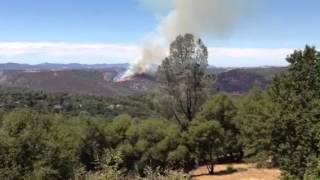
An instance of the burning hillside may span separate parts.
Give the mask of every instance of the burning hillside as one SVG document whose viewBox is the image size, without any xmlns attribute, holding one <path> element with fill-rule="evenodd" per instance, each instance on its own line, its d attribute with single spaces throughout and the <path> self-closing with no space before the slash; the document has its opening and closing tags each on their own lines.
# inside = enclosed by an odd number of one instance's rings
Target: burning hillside
<svg viewBox="0 0 320 180">
<path fill-rule="evenodd" d="M 146 73 L 142 72 L 143 73 L 137 73 L 130 76 L 126 76 L 125 78 L 120 78 L 123 76 L 121 75 L 117 77 L 121 77 L 119 78 L 115 78 L 115 80 L 113 81 L 121 83 L 131 81 L 155 81 L 155 75 L 150 73 Z"/>
<path fill-rule="evenodd" d="M 108 96 L 123 96 L 130 95 L 147 91 L 151 89 L 155 86 L 155 73 L 138 73 L 121 81 L 120 78 L 123 74 L 116 70 L 96 70 L 92 69 L 90 70 L 72 70 L 50 71 L 31 72 L 22 70 L 12 70 L 0 71 L 0 86 L 7 87 L 15 87 L 28 88 L 34 90 L 38 90 L 50 92 L 64 92 Z M 275 74 L 286 72 L 286 68 L 256 68 L 254 69 L 250 68 L 248 69 L 243 69 L 235 71 L 228 71 L 228 69 L 221 70 L 209 69 L 210 73 L 217 74 L 216 87 L 219 91 L 244 94 L 255 85 L 259 85 L 262 89 L 266 88 Z"/>
</svg>

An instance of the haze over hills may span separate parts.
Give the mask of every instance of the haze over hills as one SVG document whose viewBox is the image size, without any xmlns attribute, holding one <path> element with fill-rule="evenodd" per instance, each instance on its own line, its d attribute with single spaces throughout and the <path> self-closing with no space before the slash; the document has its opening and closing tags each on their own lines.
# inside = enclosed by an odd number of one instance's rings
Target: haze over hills
<svg viewBox="0 0 320 180">
<path fill-rule="evenodd" d="M 35 65 L 10 63 L 6 63 L 4 64 L 0 64 L 0 85 L 4 87 L 12 87 L 25 88 L 33 90 L 39 90 L 49 92 L 64 92 L 80 94 L 85 94 L 103 96 L 124 96 L 142 93 L 152 89 L 156 84 L 155 79 L 152 74 L 148 75 L 138 75 L 127 81 L 116 82 L 116 78 L 126 71 L 128 64 L 98 64 L 94 65 L 74 64 L 53 64 L 47 63 Z M 271 82 L 274 75 L 286 71 L 286 67 L 268 67 L 246 68 L 237 68 L 233 69 L 229 68 L 220 68 L 209 66 L 208 72 L 216 75 L 216 83 L 212 83 L 212 88 L 217 90 L 234 94 L 244 94 L 250 90 L 255 85 L 259 85 L 262 89 L 266 89 Z"/>
<path fill-rule="evenodd" d="M 32 65 L 28 64 L 10 63 L 2 63 L 4 64 L 0 64 L 0 70 L 55 70 L 80 69 L 100 69 L 119 68 L 124 68 L 124 69 L 128 68 L 129 64 L 128 63 L 118 64 L 82 64 L 76 63 L 62 64 L 48 63 L 44 63 Z"/>
</svg>

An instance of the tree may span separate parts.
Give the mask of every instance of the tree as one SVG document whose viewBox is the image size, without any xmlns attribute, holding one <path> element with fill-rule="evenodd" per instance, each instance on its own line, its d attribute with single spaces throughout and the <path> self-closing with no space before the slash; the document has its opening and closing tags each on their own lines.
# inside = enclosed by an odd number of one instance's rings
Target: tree
<svg viewBox="0 0 320 180">
<path fill-rule="evenodd" d="M 228 95 L 223 93 L 219 93 L 207 101 L 201 108 L 199 112 L 196 117 L 196 119 L 208 121 L 215 120 L 219 122 L 224 131 L 224 136 L 223 151 L 225 156 L 224 160 L 230 161 L 239 160 L 242 158 L 242 152 L 241 145 L 239 141 L 239 130 L 237 126 L 235 117 L 237 110 L 232 100 Z"/>
<path fill-rule="evenodd" d="M 196 121 L 191 124 L 191 125 L 189 129 L 190 144 L 194 147 L 196 155 L 200 161 L 203 160 L 207 165 L 208 170 L 209 174 L 214 174 L 214 167 L 217 162 L 219 155 L 221 155 L 223 150 L 222 148 L 223 146 L 223 130 L 219 123 L 216 121 L 206 121 L 204 122 Z"/>
<path fill-rule="evenodd" d="M 121 143 L 125 141 L 126 137 L 126 132 L 130 127 L 133 121 L 133 119 L 129 116 L 124 114 L 117 117 L 109 124 L 106 126 L 105 131 L 105 135 L 109 145 L 112 147 L 110 148 L 115 148 Z"/>
<path fill-rule="evenodd" d="M 164 60 L 158 69 L 157 76 L 162 103 L 170 113 L 170 115 L 176 119 L 182 127 L 184 129 L 186 129 L 188 123 L 193 120 L 198 109 L 204 101 L 207 94 L 207 83 L 208 77 L 205 72 L 207 67 L 207 63 L 208 53 L 207 49 L 201 40 L 202 39 L 195 39 L 193 35 L 187 33 L 186 35 L 177 37 L 170 45 L 170 53 L 168 57 L 164 59 Z"/>
<path fill-rule="evenodd" d="M 318 147 L 319 141 L 317 134 L 320 121 L 319 103 L 320 95 L 319 87 L 320 87 L 319 69 L 320 61 L 320 55 L 314 47 L 305 46 L 307 47 L 303 50 L 296 51 L 287 58 L 287 60 L 290 64 L 288 69 L 288 73 L 279 76 L 275 78 L 270 90 L 270 95 L 275 106 L 279 111 L 279 113 L 274 115 L 275 117 L 275 125 L 272 132 L 272 141 L 275 147 L 277 153 L 280 157 L 280 167 L 288 177 L 299 179 L 303 179 L 305 173 L 308 166 L 315 158 L 319 159 L 320 152 Z"/>
<path fill-rule="evenodd" d="M 127 164 L 125 165 L 127 169 L 131 170 L 134 169 L 143 174 L 143 170 L 148 166 L 154 169 L 159 168 L 164 169 L 168 167 L 170 163 L 168 162 L 174 157 L 170 156 L 171 152 L 176 150 L 179 144 L 180 131 L 178 127 L 172 123 L 166 121 L 151 119 L 153 120 L 146 120 L 134 125 L 130 126 L 126 133 L 126 140 L 120 144 L 119 144 L 118 148 Z"/>
<path fill-rule="evenodd" d="M 272 103 L 266 93 L 262 92 L 261 87 L 255 86 L 249 93 L 246 97 L 239 99 L 238 104 L 238 110 L 236 118 L 237 120 L 237 125 L 240 131 L 240 137 L 239 139 L 243 147 L 245 157 L 261 164 L 259 165 L 267 165 L 266 162 L 271 162 L 267 160 L 272 160 L 270 165 L 272 166 L 277 164 L 276 159 L 274 152 L 272 148 L 271 136 L 274 125 L 273 117 L 276 116 L 277 110 L 273 108 Z"/>
<path fill-rule="evenodd" d="M 72 172 L 70 170 L 72 168 L 68 162 L 68 158 L 63 156 L 62 148 L 61 150 L 57 144 L 55 132 L 56 131 L 53 119 L 55 119 L 49 115 L 42 115 L 33 111 L 22 109 L 24 110 L 15 110 L 4 117 L 3 125 L 0 131 L 0 155 L 1 159 L 0 172 L 0 179 L 55 179 L 71 177 Z"/>
</svg>

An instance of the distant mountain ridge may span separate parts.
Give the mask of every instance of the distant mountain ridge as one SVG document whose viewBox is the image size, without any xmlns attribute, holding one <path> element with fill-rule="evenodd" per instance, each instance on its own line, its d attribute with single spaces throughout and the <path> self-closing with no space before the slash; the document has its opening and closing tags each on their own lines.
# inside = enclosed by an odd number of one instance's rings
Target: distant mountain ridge
<svg viewBox="0 0 320 180">
<path fill-rule="evenodd" d="M 111 64 L 88 64 L 72 63 L 64 64 L 48 63 L 44 63 L 32 65 L 28 64 L 10 63 L 4 63 L 0 64 L 0 70 L 66 70 L 89 69 L 105 69 L 118 68 L 127 69 L 129 66 L 129 64 L 127 63 Z"/>
</svg>

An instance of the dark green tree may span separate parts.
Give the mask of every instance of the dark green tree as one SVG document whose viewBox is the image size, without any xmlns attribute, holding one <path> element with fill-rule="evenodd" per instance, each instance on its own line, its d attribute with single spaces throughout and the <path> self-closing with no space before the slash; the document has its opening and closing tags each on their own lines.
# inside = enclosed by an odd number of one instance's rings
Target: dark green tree
<svg viewBox="0 0 320 180">
<path fill-rule="evenodd" d="M 0 132 L 0 153 L 1 158 L 0 173 L 0 179 L 60 179 L 67 178 L 72 176 L 72 168 L 68 162 L 68 158 L 63 156 L 63 150 L 57 145 L 55 124 L 54 117 L 47 115 L 42 115 L 36 112 L 22 109 L 14 111 L 5 116 Z"/>
<path fill-rule="evenodd" d="M 272 147 L 271 137 L 272 131 L 274 127 L 274 116 L 277 116 L 277 110 L 273 108 L 273 105 L 266 93 L 262 92 L 262 90 L 256 85 L 249 93 L 247 96 L 242 98 L 238 100 L 237 123 L 237 125 L 240 131 L 240 137 L 239 139 L 243 146 L 244 153 L 245 157 L 257 162 L 262 165 L 266 165 L 273 166 L 277 165 L 275 154 Z"/>
<path fill-rule="evenodd" d="M 185 34 L 187 35 L 177 37 L 170 45 L 170 54 L 162 63 L 158 68 L 157 77 L 159 84 L 161 102 L 169 114 L 177 120 L 181 126 L 185 129 L 188 123 L 193 120 L 199 108 L 204 101 L 207 94 L 207 76 L 205 72 L 207 67 L 208 51 L 201 39 L 196 39 L 192 34 Z"/>
<path fill-rule="evenodd" d="M 219 122 L 224 131 L 223 150 L 225 158 L 224 159 L 229 161 L 238 160 L 242 159 L 242 150 L 241 145 L 239 141 L 239 130 L 237 126 L 235 117 L 237 112 L 237 109 L 232 100 L 227 94 L 221 93 L 214 96 L 205 103 L 201 108 L 197 115 L 196 119 L 209 121 L 211 120 L 215 120 Z"/>
<path fill-rule="evenodd" d="M 202 122 L 198 121 L 194 121 L 191 125 L 188 132 L 188 135 L 190 139 L 190 144 L 194 148 L 194 152 L 199 161 L 207 164 L 207 167 L 209 174 L 214 174 L 214 167 L 218 161 L 218 157 L 222 155 L 223 153 L 223 133 L 224 135 L 223 129 L 217 121 L 206 121 Z"/>
<path fill-rule="evenodd" d="M 320 59 L 319 52 L 313 47 L 305 46 L 307 47 L 303 50 L 296 51 L 287 58 L 287 60 L 290 64 L 287 73 L 275 78 L 270 90 L 270 95 L 275 106 L 280 112 L 276 114 L 273 114 L 275 118 L 275 125 L 272 134 L 272 138 L 271 140 L 275 147 L 277 153 L 280 157 L 280 167 L 286 176 L 291 178 L 302 179 L 310 162 L 318 159 L 320 154 L 318 145 L 319 141 L 317 138 L 318 126 L 320 118 L 319 103 L 320 93 L 319 89 L 320 85 L 319 76 L 319 71 Z"/>
<path fill-rule="evenodd" d="M 176 159 L 171 152 L 176 151 L 179 145 L 180 133 L 179 127 L 172 123 L 166 121 L 158 120 L 146 120 L 139 123 L 133 125 L 127 130 L 126 135 L 126 140 L 119 144 L 118 149 L 123 155 L 125 160 L 127 160 L 126 169 L 134 169 L 141 173 L 148 166 L 154 169 L 159 168 L 163 170 L 171 165 L 170 161 L 174 163 Z"/>
</svg>

